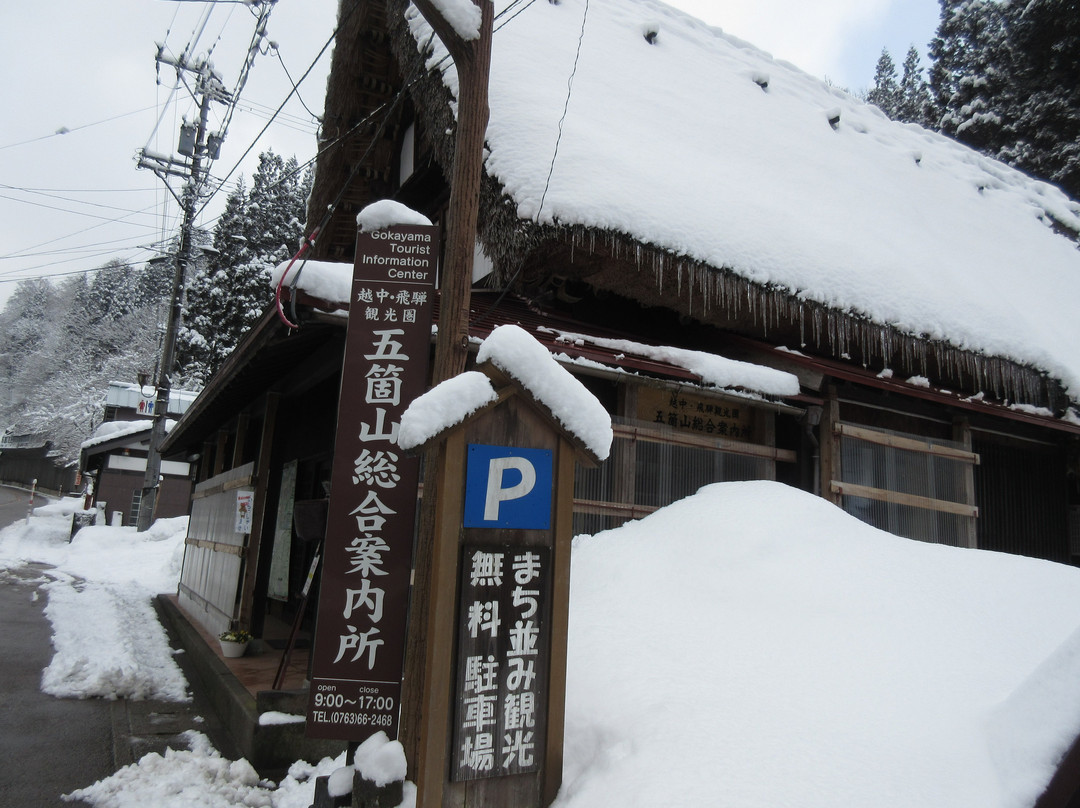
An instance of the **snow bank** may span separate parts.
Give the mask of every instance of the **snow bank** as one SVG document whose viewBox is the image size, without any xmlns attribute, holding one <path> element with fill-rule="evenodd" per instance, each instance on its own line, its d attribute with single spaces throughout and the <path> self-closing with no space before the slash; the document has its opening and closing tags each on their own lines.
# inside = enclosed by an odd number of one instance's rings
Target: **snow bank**
<svg viewBox="0 0 1080 808">
<path fill-rule="evenodd" d="M 619 529 L 574 540 L 568 657 L 564 779 L 556 808 L 654 808 L 658 805 L 737 805 L 743 808 L 870 806 L 877 808 L 1019 808 L 1033 804 L 1080 727 L 1080 569 L 1027 558 L 913 542 L 871 528 L 822 500 L 774 482 L 721 483 Z M 141 556 L 150 580 L 155 578 L 149 551 L 176 541 L 178 522 L 143 540 L 128 529 L 82 529 L 68 550 L 63 512 L 71 503 L 0 532 L 0 562 L 29 557 L 55 564 L 48 604 L 57 634 L 101 632 L 100 642 L 136 682 L 146 683 L 166 652 L 122 654 L 153 620 L 120 594 L 140 586 L 129 578 Z M 311 777 L 347 767 L 344 758 L 296 764 L 277 790 L 260 782 L 245 761 L 224 761 L 200 734 L 191 733 L 191 749 L 150 756 L 73 795 L 97 806 L 255 806 L 307 808 L 312 799 Z M 361 747 L 352 765 L 376 782 L 399 778 L 405 765 L 399 748 L 382 736 Z M 116 570 L 91 562 L 78 545 L 104 547 L 106 539 Z M 76 582 L 65 575 L 91 572 L 103 580 Z M 114 598 L 116 613 L 98 610 Z M 407 783 L 405 806 L 416 796 Z"/>
<path fill-rule="evenodd" d="M 1080 693 L 1072 686 L 1043 687 L 1044 682 L 1074 683 L 1080 664 L 1080 569 L 1020 557 L 918 543 L 872 529 L 821 499 L 772 482 L 716 484 L 637 523 L 574 542 L 570 617 L 565 777 L 557 808 L 642 808 L 671 803 L 771 808 L 778 806 L 949 806 L 953 808 L 1020 808 L 1044 787 L 1059 755 L 1080 729 Z"/>
<path fill-rule="evenodd" d="M 164 756 L 154 753 L 147 754 L 136 763 L 124 767 L 110 777 L 65 796 L 71 799 L 79 799 L 99 808 L 143 808 L 148 805 L 157 808 L 233 808 L 238 805 L 253 808 L 308 808 L 313 802 L 315 777 L 328 775 L 340 762 L 326 758 L 315 767 L 301 761 L 291 767 L 287 776 L 275 789 L 272 783 L 260 782 L 257 773 L 246 760 L 230 761 L 222 757 L 201 733 L 190 731 L 185 734 L 190 745 L 190 750 L 167 750 Z"/>
<path fill-rule="evenodd" d="M 175 591 L 180 571 L 188 517 L 157 520 L 149 530 L 139 534 L 134 527 L 93 526 L 81 528 L 69 542 L 72 512 L 81 507 L 81 499 L 70 498 L 36 509 L 28 525 L 21 522 L 0 531 L 0 568 L 8 569 L 32 562 L 51 566 L 44 573 L 50 580 L 41 587 L 49 596 L 44 612 L 52 624 L 54 656 L 42 676 L 42 691 L 58 697 L 187 700 L 187 683 L 174 659 L 165 634 L 150 603 L 157 593 Z"/>
<path fill-rule="evenodd" d="M 79 698 L 189 700 L 186 680 L 172 656 L 167 637 L 157 618 L 146 591 L 132 586 L 71 581 L 55 581 L 43 587 L 49 596 L 44 612 L 53 626 L 54 657 L 42 675 L 41 688 L 43 692 L 60 697 Z"/>
</svg>

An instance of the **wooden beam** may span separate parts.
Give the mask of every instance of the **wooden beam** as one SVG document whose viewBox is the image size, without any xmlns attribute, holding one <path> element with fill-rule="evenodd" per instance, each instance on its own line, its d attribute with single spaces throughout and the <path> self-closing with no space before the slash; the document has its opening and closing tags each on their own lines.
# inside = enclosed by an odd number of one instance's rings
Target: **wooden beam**
<svg viewBox="0 0 1080 808">
<path fill-rule="evenodd" d="M 615 438 L 627 440 L 640 440 L 685 447 L 713 449 L 730 453 L 758 457 L 783 462 L 797 462 L 797 453 L 791 450 L 778 449 L 774 447 L 724 438 L 710 438 L 668 429 L 662 430 L 658 428 L 617 424 L 613 424 L 612 427 Z"/>
<path fill-rule="evenodd" d="M 932 444 L 927 441 L 895 435 L 877 430 L 859 427 L 849 424 L 837 423 L 834 427 L 834 433 L 839 436 L 852 438 L 892 448 L 911 451 L 977 465 L 980 461 L 978 454 L 971 451 Z"/>
<path fill-rule="evenodd" d="M 834 495 L 853 496 L 890 503 L 974 518 L 978 516 L 978 510 L 976 506 L 959 503 L 855 484 L 832 480 L 830 484 L 830 490 Z"/>
</svg>

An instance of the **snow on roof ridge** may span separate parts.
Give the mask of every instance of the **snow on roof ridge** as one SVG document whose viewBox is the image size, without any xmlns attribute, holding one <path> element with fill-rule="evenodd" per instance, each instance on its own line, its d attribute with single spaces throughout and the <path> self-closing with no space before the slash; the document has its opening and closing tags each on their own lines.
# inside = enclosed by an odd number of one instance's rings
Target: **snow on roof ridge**
<svg viewBox="0 0 1080 808">
<path fill-rule="evenodd" d="M 1065 302 L 1080 297 L 1080 255 L 1074 241 L 1055 232 L 1055 225 L 1080 233 L 1080 205 L 1056 188 L 917 125 L 892 122 L 878 110 L 742 41 L 653 0 L 589 0 L 587 18 L 584 0 L 564 0 L 560 4 L 535 3 L 501 27 L 494 39 L 485 169 L 523 221 L 619 234 L 687 260 L 730 272 L 747 281 L 923 339 L 1035 367 L 1061 380 L 1075 401 L 1080 389 L 1080 321 Z M 640 35 L 643 20 L 661 18 L 662 31 L 653 46 Z M 407 20 L 415 39 L 426 44 L 430 30 L 418 13 Z M 704 307 L 723 305 L 722 291 L 694 289 Z M 834 131 L 822 113 L 833 106 L 842 112 Z M 754 73 L 769 73 L 768 92 L 746 77 Z M 455 94 L 456 72 L 448 69 L 440 78 Z M 579 60 L 576 50 L 583 18 L 586 26 Z M 429 66 L 444 55 L 436 40 Z M 567 78 L 575 78 L 568 102 Z"/>
<path fill-rule="evenodd" d="M 137 419 L 129 421 L 105 421 L 96 428 L 92 436 L 80 444 L 83 449 L 92 447 L 115 439 L 136 435 L 150 430 L 154 423 L 152 419 Z M 177 421 L 173 419 L 166 419 L 165 424 L 166 433 L 170 432 Z"/>
<path fill-rule="evenodd" d="M 781 396 L 798 395 L 801 389 L 798 378 L 795 374 L 761 365 L 728 358 L 709 352 L 665 346 L 656 346 L 628 340 L 597 337 L 541 327 L 539 330 L 556 335 L 559 342 L 573 342 L 583 340 L 597 346 L 632 354 L 677 366 L 700 376 L 706 385 L 728 389 L 741 388 L 766 395 Z"/>
</svg>

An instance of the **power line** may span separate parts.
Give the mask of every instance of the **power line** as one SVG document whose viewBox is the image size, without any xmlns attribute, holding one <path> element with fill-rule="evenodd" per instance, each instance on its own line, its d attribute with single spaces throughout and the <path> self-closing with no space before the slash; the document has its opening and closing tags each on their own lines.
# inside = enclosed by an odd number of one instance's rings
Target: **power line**
<svg viewBox="0 0 1080 808">
<path fill-rule="evenodd" d="M 338 25 L 299 80 L 292 88 L 266 124 L 255 137 L 251 143 L 227 174 L 219 185 L 210 193 L 198 212 L 200 214 L 222 185 L 228 180 L 251 151 L 292 96 L 297 93 L 298 87 L 309 75 L 329 47 L 334 41 L 338 32 L 360 5 L 358 1 L 349 12 L 345 19 L 340 21 Z"/>
<path fill-rule="evenodd" d="M 94 122 L 74 127 L 61 127 L 53 133 L 6 145 L 0 146 L 0 150 L 4 150 L 61 136 L 114 121 L 154 109 L 153 105 L 121 114 Z"/>
<path fill-rule="evenodd" d="M 99 210 L 111 210 L 136 213 L 127 208 L 103 204 L 91 201 L 78 200 L 44 192 L 26 191 L 30 193 L 48 198 L 80 205 L 90 205 Z M 105 219 L 109 218 L 77 210 L 68 209 L 7 195 L 0 193 L 0 199 L 5 199 L 19 203 L 40 207 L 92 218 Z M 10 188 L 10 186 L 0 184 L 0 188 Z M 18 191 L 22 189 L 11 189 Z"/>
</svg>

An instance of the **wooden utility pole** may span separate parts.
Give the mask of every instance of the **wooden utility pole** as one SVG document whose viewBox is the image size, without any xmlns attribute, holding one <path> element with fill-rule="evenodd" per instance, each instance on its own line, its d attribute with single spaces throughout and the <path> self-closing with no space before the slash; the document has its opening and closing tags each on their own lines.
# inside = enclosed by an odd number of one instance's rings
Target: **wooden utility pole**
<svg viewBox="0 0 1080 808">
<path fill-rule="evenodd" d="M 147 463 L 136 522 L 138 532 L 145 532 L 152 524 L 159 489 L 161 464 L 160 447 L 164 439 L 177 339 L 182 320 L 187 269 L 193 258 L 192 239 L 200 186 L 203 180 L 202 160 L 206 151 L 207 119 L 211 100 L 222 100 L 220 92 L 215 90 L 221 81 L 206 61 L 195 68 L 200 72 L 196 91 L 201 95 L 199 116 L 190 153 L 191 162 L 184 167 L 188 172 L 188 181 L 181 198 L 184 213 L 172 285 L 170 312 L 162 345 Z M 160 160 L 143 154 L 139 163 L 139 167 L 149 167 L 160 173 L 168 186 L 167 175 L 177 173 L 177 165 L 171 163 L 163 169 Z"/>
<path fill-rule="evenodd" d="M 458 75 L 457 125 L 445 248 L 440 283 L 440 305 L 433 373 L 433 385 L 464 371 L 468 353 L 468 327 L 473 258 L 475 247 L 484 141 L 489 114 L 488 90 L 494 10 L 492 0 L 473 0 L 482 13 L 479 37 L 466 39 L 446 21 L 431 0 L 413 1 L 453 57 Z M 428 451 L 425 457 L 424 491 L 414 562 L 415 573 L 407 638 L 399 737 L 413 773 L 419 753 L 427 626 L 423 617 L 427 612 L 432 573 L 432 551 L 435 521 L 436 477 L 441 464 L 442 444 Z"/>
</svg>

